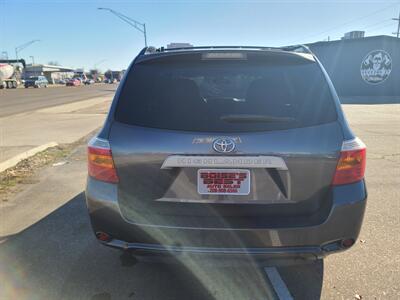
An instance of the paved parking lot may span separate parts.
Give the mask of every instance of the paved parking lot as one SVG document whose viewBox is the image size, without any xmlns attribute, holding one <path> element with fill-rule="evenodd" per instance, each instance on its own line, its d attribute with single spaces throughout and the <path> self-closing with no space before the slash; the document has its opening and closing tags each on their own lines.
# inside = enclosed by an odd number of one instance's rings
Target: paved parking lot
<svg viewBox="0 0 400 300">
<path fill-rule="evenodd" d="M 217 268 L 203 262 L 193 261 L 185 264 L 165 265 L 137 262 L 120 255 L 118 251 L 103 247 L 96 242 L 92 234 L 84 202 L 83 191 L 86 171 L 84 146 L 80 146 L 69 158 L 67 164 L 57 167 L 48 167 L 37 174 L 38 183 L 25 185 L 20 193 L 0 206 L 1 225 L 0 230 L 0 299 L 265 299 L 270 298 L 276 289 L 287 289 L 285 296 L 297 299 L 356 299 L 356 294 L 365 299 L 400 299 L 400 247 L 398 240 L 400 233 L 400 204 L 399 200 L 400 172 L 400 104 L 395 104 L 376 105 L 345 105 L 344 109 L 354 131 L 368 146 L 367 180 L 369 196 L 365 219 L 359 240 L 352 249 L 342 254 L 330 256 L 322 263 L 305 266 L 282 267 L 277 269 L 279 276 L 283 281 L 283 286 L 278 287 L 266 274 L 265 269 L 254 266 L 250 260 L 247 266 L 235 265 Z"/>
</svg>

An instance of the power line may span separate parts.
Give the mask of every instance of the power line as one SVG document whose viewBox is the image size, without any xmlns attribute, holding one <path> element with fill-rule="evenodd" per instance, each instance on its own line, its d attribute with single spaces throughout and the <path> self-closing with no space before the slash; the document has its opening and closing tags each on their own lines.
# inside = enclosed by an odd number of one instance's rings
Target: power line
<svg viewBox="0 0 400 300">
<path fill-rule="evenodd" d="M 386 28 L 390 26 L 393 26 L 393 24 L 387 24 L 383 26 L 381 26 L 379 27 L 369 31 L 369 32 L 373 32 L 379 30 L 383 28 Z"/>
<path fill-rule="evenodd" d="M 306 39 L 312 37 L 318 36 L 332 31 L 337 29 L 338 28 L 345 26 L 359 20 L 363 19 L 381 12 L 393 7 L 394 6 L 399 4 L 398 3 L 392 4 L 384 8 L 380 9 L 368 14 L 351 20 L 346 22 L 330 28 L 321 32 L 307 36 L 301 39 Z M 292 43 L 290 44 L 294 44 L 298 41 L 300 41 L 300 39 L 298 39 Z"/>
<path fill-rule="evenodd" d="M 386 19 L 381 21 L 380 21 L 376 23 L 363 27 L 364 30 L 367 29 L 375 27 L 377 25 L 379 25 L 385 23 L 391 22 L 392 25 L 392 20 L 390 19 Z"/>
</svg>

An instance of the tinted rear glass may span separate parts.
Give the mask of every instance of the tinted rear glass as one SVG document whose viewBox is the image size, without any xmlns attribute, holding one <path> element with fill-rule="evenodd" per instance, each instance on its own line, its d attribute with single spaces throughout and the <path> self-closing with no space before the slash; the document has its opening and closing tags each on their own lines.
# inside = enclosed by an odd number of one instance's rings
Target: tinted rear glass
<svg viewBox="0 0 400 300">
<path fill-rule="evenodd" d="M 156 60 L 135 65 L 128 74 L 120 94 L 115 115 L 117 121 L 133 125 L 176 130 L 220 132 L 267 131 L 311 126 L 331 122 L 336 119 L 336 111 L 329 87 L 321 71 L 315 62 L 298 59 L 302 63 L 279 63 L 275 61 L 227 60 L 178 60 L 169 59 L 165 60 Z"/>
</svg>

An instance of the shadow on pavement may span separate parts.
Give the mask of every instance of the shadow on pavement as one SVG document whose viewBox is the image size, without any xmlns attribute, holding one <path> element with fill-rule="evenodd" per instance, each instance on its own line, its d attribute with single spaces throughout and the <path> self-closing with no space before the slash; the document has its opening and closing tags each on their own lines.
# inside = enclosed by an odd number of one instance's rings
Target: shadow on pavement
<svg viewBox="0 0 400 300">
<path fill-rule="evenodd" d="M 250 264 L 246 267 L 231 266 L 222 268 L 196 265 L 197 270 L 191 270 L 183 265 L 154 264 L 128 261 L 122 256 L 120 251 L 102 246 L 95 239 L 90 226 L 83 193 L 82 192 L 64 205 L 27 229 L 13 236 L 3 237 L 0 246 L 0 299 L 90 299 L 94 300 L 127 299 L 267 299 L 268 292 L 264 273 L 261 268 L 256 268 Z"/>
<path fill-rule="evenodd" d="M 324 264 L 322 260 L 315 263 L 303 265 L 282 267 L 279 268 L 279 272 L 294 299 L 305 300 L 313 300 L 320 299 L 322 290 L 324 269 Z"/>
</svg>

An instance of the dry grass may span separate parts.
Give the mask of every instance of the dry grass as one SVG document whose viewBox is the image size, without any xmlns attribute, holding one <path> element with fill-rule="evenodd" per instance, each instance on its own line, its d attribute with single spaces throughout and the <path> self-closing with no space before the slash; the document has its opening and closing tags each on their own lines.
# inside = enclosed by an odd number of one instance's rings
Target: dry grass
<svg viewBox="0 0 400 300">
<path fill-rule="evenodd" d="M 20 162 L 15 166 L 0 173 L 0 201 L 6 201 L 9 195 L 17 191 L 17 186 L 20 184 L 30 184 L 35 183 L 38 181 L 35 177 L 35 173 L 46 166 L 63 160 L 67 158 L 76 146 L 75 142 L 74 144 L 62 145 L 50 148 Z"/>
</svg>

